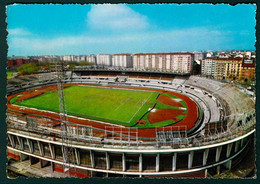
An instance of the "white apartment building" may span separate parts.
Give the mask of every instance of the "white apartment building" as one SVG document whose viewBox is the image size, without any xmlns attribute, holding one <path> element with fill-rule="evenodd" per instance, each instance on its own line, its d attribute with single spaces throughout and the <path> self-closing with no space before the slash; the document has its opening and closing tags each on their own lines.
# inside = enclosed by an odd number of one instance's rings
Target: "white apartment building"
<svg viewBox="0 0 260 184">
<path fill-rule="evenodd" d="M 110 66 L 112 65 L 112 56 L 109 54 L 98 54 L 97 56 L 96 54 L 96 59 L 97 65 L 101 65 Z"/>
<path fill-rule="evenodd" d="M 73 55 L 67 55 L 63 56 L 63 61 L 75 61 L 75 56 Z"/>
<path fill-rule="evenodd" d="M 136 70 L 145 70 L 160 71 L 164 71 L 180 73 L 189 73 L 192 71 L 192 67 L 194 62 L 194 54 L 190 53 L 139 53 L 133 55 L 133 68 Z"/>
<path fill-rule="evenodd" d="M 128 68 L 133 68 L 133 60 L 131 55 L 129 54 L 114 54 L 112 57 L 112 65 L 113 67 Z"/>
<path fill-rule="evenodd" d="M 214 76 L 216 64 L 216 62 L 215 58 L 210 57 L 208 58 L 204 58 L 206 59 L 202 60 L 201 65 L 201 74 L 210 76 Z"/>
<path fill-rule="evenodd" d="M 85 61 L 95 64 L 96 64 L 96 55 L 86 55 L 85 57 Z"/>
</svg>

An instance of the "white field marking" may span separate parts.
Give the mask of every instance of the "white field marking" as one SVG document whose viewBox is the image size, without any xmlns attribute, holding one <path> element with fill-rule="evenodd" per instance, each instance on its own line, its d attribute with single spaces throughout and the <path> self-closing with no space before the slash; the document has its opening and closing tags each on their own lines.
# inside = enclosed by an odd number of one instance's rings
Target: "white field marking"
<svg viewBox="0 0 260 184">
<path fill-rule="evenodd" d="M 121 103 L 114 111 L 117 111 L 119 108 L 120 107 L 125 104 L 125 103 L 131 99 L 132 98 L 128 98 L 122 102 Z"/>
<path fill-rule="evenodd" d="M 147 101 L 151 96 L 153 93 L 151 93 L 149 97 L 144 101 L 146 102 L 142 102 L 142 104 L 136 112 L 128 122 L 129 124 L 133 118 L 134 118 L 138 111 L 139 113 L 140 110 Z"/>
<path fill-rule="evenodd" d="M 152 109 L 151 112 L 156 112 L 157 109 Z"/>
<path fill-rule="evenodd" d="M 178 108 L 181 110 L 187 110 L 187 108 L 181 107 Z"/>
<path fill-rule="evenodd" d="M 177 102 L 183 101 L 181 100 L 183 99 L 176 98 L 170 98 L 173 100 Z"/>
<path fill-rule="evenodd" d="M 135 105 L 139 104 L 139 103 L 141 99 L 140 100 L 139 99 Z"/>
</svg>

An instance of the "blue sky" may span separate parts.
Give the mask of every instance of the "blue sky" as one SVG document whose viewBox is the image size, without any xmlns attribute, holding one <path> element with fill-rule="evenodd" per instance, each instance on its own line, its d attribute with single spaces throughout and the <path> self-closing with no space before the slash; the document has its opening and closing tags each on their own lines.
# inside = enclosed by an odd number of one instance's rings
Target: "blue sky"
<svg viewBox="0 0 260 184">
<path fill-rule="evenodd" d="M 11 5 L 7 7 L 8 39 L 7 39 L 9 47 L 8 56 L 49 55 L 85 54 L 112 53 L 164 52 L 192 51 L 211 50 L 255 50 L 254 46 L 255 42 L 255 5 L 238 5 L 234 6 L 226 5 L 189 4 L 183 5 L 150 5 L 146 4 L 132 5 L 118 4 L 120 5 Z"/>
</svg>

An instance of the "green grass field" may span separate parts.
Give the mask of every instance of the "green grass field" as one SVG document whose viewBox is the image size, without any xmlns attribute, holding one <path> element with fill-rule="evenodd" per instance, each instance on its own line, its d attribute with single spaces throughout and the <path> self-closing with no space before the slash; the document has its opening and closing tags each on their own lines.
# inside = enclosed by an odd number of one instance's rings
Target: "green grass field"
<svg viewBox="0 0 260 184">
<path fill-rule="evenodd" d="M 114 123 L 121 124 L 127 126 L 133 126 L 139 118 L 147 112 L 156 102 L 156 98 L 159 94 L 158 92 L 135 90 L 96 87 L 82 86 L 71 86 L 64 89 L 64 92 L 67 109 L 67 114 L 72 115 L 79 116 Z M 44 94 L 30 99 L 25 100 L 21 102 L 12 102 L 18 105 L 37 108 L 37 109 L 46 110 L 57 112 L 59 111 L 58 99 L 58 95 L 57 91 L 49 91 Z"/>
</svg>

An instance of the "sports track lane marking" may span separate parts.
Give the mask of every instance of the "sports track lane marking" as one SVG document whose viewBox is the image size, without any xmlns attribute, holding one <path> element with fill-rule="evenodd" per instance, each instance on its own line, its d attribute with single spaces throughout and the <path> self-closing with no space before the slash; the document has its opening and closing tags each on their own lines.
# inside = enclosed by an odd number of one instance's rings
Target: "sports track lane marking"
<svg viewBox="0 0 260 184">
<path fill-rule="evenodd" d="M 127 123 L 130 123 L 131 121 L 140 110 L 147 101 L 151 96 L 153 93 L 151 93 L 149 97 L 145 100 L 145 103 L 143 100 L 142 104 L 136 112 L 132 117 Z"/>
</svg>

